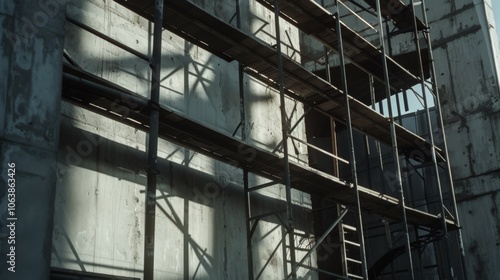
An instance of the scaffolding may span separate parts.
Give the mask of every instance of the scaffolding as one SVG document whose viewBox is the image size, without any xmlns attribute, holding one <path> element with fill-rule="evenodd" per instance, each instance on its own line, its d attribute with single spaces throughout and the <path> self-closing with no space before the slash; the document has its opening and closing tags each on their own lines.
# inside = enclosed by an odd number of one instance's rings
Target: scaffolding
<svg viewBox="0 0 500 280">
<path fill-rule="evenodd" d="M 436 105 L 438 130 L 443 131 L 443 125 L 424 1 L 416 3 L 412 0 L 407 5 L 400 1 L 375 0 L 355 1 L 335 1 L 330 5 L 331 11 L 311 0 L 255 0 L 274 12 L 276 40 L 274 48 L 239 30 L 241 20 L 240 3 L 236 1 L 237 27 L 233 27 L 187 0 L 114 0 L 120 4 L 154 23 L 153 54 L 151 58 L 69 17 L 69 22 L 113 44 L 150 63 L 152 74 L 150 100 L 83 70 L 66 52 L 63 79 L 63 98 L 67 101 L 125 124 L 149 133 L 148 170 L 146 205 L 144 279 L 153 279 L 155 224 L 157 160 L 158 138 L 164 139 L 223 162 L 235 164 L 243 170 L 247 239 L 249 279 L 255 279 L 252 249 L 256 244 L 252 238 L 258 223 L 266 217 L 275 216 L 286 231 L 290 258 L 284 260 L 285 279 L 297 279 L 297 271 L 301 268 L 315 270 L 319 273 L 343 279 L 375 279 L 380 276 L 385 267 L 400 255 L 407 255 L 406 277 L 415 279 L 414 250 L 423 250 L 426 245 L 441 240 L 446 252 L 445 263 L 439 263 L 441 279 L 451 279 L 455 276 L 464 277 L 461 266 L 453 268 L 450 246 L 458 247 L 463 259 L 463 249 L 446 143 L 440 148 L 436 146 L 428 99 L 430 94 Z M 247 144 L 245 140 L 244 127 L 245 111 L 241 109 L 242 140 L 216 131 L 178 114 L 159 103 L 161 47 L 163 29 L 168 30 L 229 62 L 239 62 L 240 95 L 243 103 L 242 77 L 246 73 L 278 91 L 280 97 L 282 141 L 272 152 Z M 313 195 L 324 197 L 336 208 L 337 214 L 325 232 L 319 232 L 315 243 L 299 260 L 297 256 L 291 192 L 292 188 Z M 396 188 L 400 196 L 394 197 L 359 184 L 354 133 L 359 134 L 376 141 L 382 169 L 381 144 L 391 147 Z M 281 52 L 280 19 L 286 20 L 306 34 L 316 38 L 325 47 L 325 78 L 320 77 Z M 365 231 L 363 220 L 364 213 L 374 214 L 402 224 L 401 236 L 406 240 L 403 247 L 388 251 L 380 260 L 368 267 Z M 337 148 L 336 128 L 332 129 L 332 151 L 327 151 L 293 136 L 292 132 L 311 110 L 331 119 L 333 125 L 342 124 L 347 135 L 348 159 L 340 158 Z M 439 197 L 438 215 L 407 205 L 401 162 L 408 168 L 419 169 L 432 167 Z M 390 97 L 411 89 L 415 84 L 420 84 L 429 132 L 428 141 L 401 126 L 401 111 L 399 98 L 396 105 L 398 113 L 394 113 Z M 342 271 L 333 271 L 308 265 L 304 263 L 335 228 L 339 228 L 339 241 L 342 245 Z M 290 161 L 288 144 L 297 141 L 332 158 L 336 170 L 329 174 L 306 165 Z M 259 215 L 252 213 L 251 193 L 278 184 L 285 185 L 286 208 Z M 413 34 L 416 55 L 409 69 L 391 55 L 390 37 L 405 33 Z M 376 32 L 380 46 L 376 46 L 341 20 L 341 9 L 355 16 Z M 289 124 L 285 104 L 286 97 L 303 103 L 307 110 L 293 126 Z M 348 77 L 354 68 L 369 77 L 363 85 L 351 83 L 359 77 Z M 271 182 L 250 187 L 249 174 L 257 174 Z M 388 104 L 388 118 L 375 110 L 375 103 L 386 99 Z M 376 18 L 377 23 L 373 26 L 355 12 L 354 7 Z M 341 178 L 338 171 L 340 163 L 349 167 L 349 180 Z M 252 148 L 256 157 L 251 161 L 237 151 Z M 337 53 L 339 64 L 331 67 L 328 57 L 330 52 Z M 346 218 L 347 213 L 354 214 L 355 226 L 348 225 Z M 423 12 L 423 22 L 418 18 L 415 11 L 420 4 Z M 349 257 L 347 246 L 358 248 L 359 252 Z M 349 232 L 355 232 L 356 240 L 348 240 L 345 236 Z M 425 38 L 426 50 L 420 46 L 420 37 Z M 447 193 L 451 212 L 447 207 L 443 193 Z M 341 77 L 332 82 L 332 76 L 337 74 Z M 385 224 L 386 230 L 391 235 L 391 227 Z M 446 180 L 441 179 L 440 173 L 446 174 Z M 411 233 L 409 226 L 415 228 L 415 234 Z M 395 27 L 389 30 L 389 21 Z M 382 7 L 391 7 L 389 12 Z"/>
</svg>

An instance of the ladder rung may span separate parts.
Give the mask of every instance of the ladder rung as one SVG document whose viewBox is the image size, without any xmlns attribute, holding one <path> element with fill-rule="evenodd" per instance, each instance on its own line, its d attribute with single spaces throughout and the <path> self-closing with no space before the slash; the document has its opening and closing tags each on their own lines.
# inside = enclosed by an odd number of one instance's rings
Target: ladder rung
<svg viewBox="0 0 500 280">
<path fill-rule="evenodd" d="M 347 273 L 347 276 L 351 278 L 360 279 L 365 279 L 363 277 L 358 275 Z"/>
<path fill-rule="evenodd" d="M 353 263 L 362 264 L 362 262 L 361 261 L 349 258 L 346 258 L 346 260 Z"/>
<path fill-rule="evenodd" d="M 357 228 L 354 227 L 349 225 L 343 224 L 342 223 L 342 227 L 345 229 L 347 229 L 353 231 L 357 231 Z"/>
<path fill-rule="evenodd" d="M 360 244 L 358 243 L 353 242 L 348 240 L 344 240 L 345 243 L 353 246 L 360 247 Z"/>
</svg>

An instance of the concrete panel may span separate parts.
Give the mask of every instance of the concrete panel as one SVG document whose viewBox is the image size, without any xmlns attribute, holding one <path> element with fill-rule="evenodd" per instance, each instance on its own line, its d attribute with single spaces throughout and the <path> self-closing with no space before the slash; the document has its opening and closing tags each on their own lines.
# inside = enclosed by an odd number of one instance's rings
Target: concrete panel
<svg viewBox="0 0 500 280">
<path fill-rule="evenodd" d="M 500 186 L 495 184 L 495 180 L 499 179 L 499 174 L 498 170 L 493 172 L 489 173 L 468 178 L 464 179 L 460 179 L 456 180 L 457 194 L 456 194 L 458 202 L 469 200 L 474 201 L 474 200 L 483 196 L 488 196 L 493 195 L 500 190 Z"/>
<path fill-rule="evenodd" d="M 492 59 L 491 41 L 482 31 L 482 23 L 478 19 L 478 14 L 474 5 L 470 4 L 462 7 L 450 15 L 438 20 L 432 21 L 432 27 L 440 32 L 433 32 L 433 46 L 436 58 L 436 70 L 439 77 L 438 83 L 441 95 L 444 116 L 446 120 L 458 117 L 463 117 L 475 114 L 483 115 L 498 111 L 500 107 L 498 100 L 499 96 L 497 77 Z M 437 16 L 433 11 L 429 16 Z"/>
<path fill-rule="evenodd" d="M 39 96 L 40 92 L 53 92 L 61 89 L 61 76 L 56 74 L 61 72 L 63 37 L 52 32 L 40 29 L 33 38 L 24 41 L 20 40 L 16 42 L 9 71 L 11 73 L 7 90 L 6 105 L 6 115 L 5 122 L 9 124 L 5 129 L 5 138 L 15 141 L 19 141 L 45 149 L 55 149 L 57 145 L 57 130 L 48 129 L 56 125 L 59 115 L 53 113 L 59 111 L 59 96 L 55 94 Z M 16 19 L 14 25 L 19 31 L 23 23 Z"/>
<path fill-rule="evenodd" d="M 450 154 L 454 178 L 458 180 L 490 173 L 500 168 L 500 152 L 498 148 L 498 132 L 500 129 L 500 113 L 495 113 L 487 116 L 473 119 L 469 118 L 459 123 L 455 123 L 448 125 L 447 134 L 448 143 L 450 146 Z"/>
<path fill-rule="evenodd" d="M 498 209 L 500 202 L 497 194 L 499 190 L 488 194 L 464 201 L 460 201 L 460 206 L 459 210 L 464 228 L 463 234 L 465 250 L 467 257 L 467 263 L 468 275 L 473 279 L 496 279 L 498 275 L 497 265 L 500 260 L 500 229 Z M 494 180 L 490 181 L 490 186 L 498 180 L 498 175 Z M 481 229 L 479 230 L 469 230 L 471 229 Z"/>
<path fill-rule="evenodd" d="M 199 47 L 186 42 L 165 30 L 162 51 L 164 55 L 162 59 L 162 81 L 161 102 L 167 106 L 191 117 L 218 130 L 231 134 L 238 125 L 240 112 L 239 105 L 237 64 L 233 63 L 229 64 Z M 83 68 L 129 89 L 145 96 L 149 96 L 149 78 L 150 72 L 148 64 L 82 30 L 70 25 L 71 33 L 67 39 L 67 50 Z M 130 11 L 118 5 L 104 4 L 98 1 L 91 1 L 83 5 L 80 1 L 76 1 L 70 5 L 68 12 L 71 16 L 114 38 L 147 54 L 151 44 L 151 37 L 148 33 L 148 25 L 136 24 L 135 16 L 123 17 L 130 15 Z"/>
<path fill-rule="evenodd" d="M 0 259 L 3 264 L 0 273 L 1 279 L 45 279 L 49 278 L 53 216 L 54 210 L 55 174 L 52 167 L 55 162 L 59 136 L 59 117 L 63 42 L 65 1 L 3 1 L 0 5 L 2 27 L 0 61 L 0 68 L 5 77 L 0 83 L 0 138 L 2 173 L 0 177 L 3 185 L 15 181 L 15 188 L 10 188 L 8 197 L 6 188 L 2 188 L 0 194 L 0 217 L 1 255 Z M 7 177 L 7 166 L 10 162 L 15 164 L 15 175 Z M 13 203 L 12 189 L 15 189 L 15 210 L 7 210 L 7 202 Z M 15 244 L 6 239 L 15 232 Z M 8 265 L 12 270 L 6 270 L 7 257 L 14 262 Z M 6 228 L 7 224 L 15 223 L 15 230 Z M 13 222 L 6 220 L 13 215 L 18 219 Z M 16 255 L 14 260 L 7 253 Z"/>
<path fill-rule="evenodd" d="M 7 243 L 8 230 L 5 226 L 10 223 L 6 218 L 10 217 L 7 212 L 7 188 L 2 188 L 0 204 L 2 210 L 1 232 L 2 246 L 0 258 L 3 264 L 0 273 L 1 279 L 44 279 L 48 274 L 50 266 L 50 261 L 47 257 L 50 253 L 50 235 L 52 223 L 53 203 L 54 190 L 53 185 L 55 178 L 53 174 L 52 165 L 55 159 L 53 152 L 3 140 L 1 147 L 0 161 L 3 171 L 0 177 L 3 184 L 7 185 L 7 180 L 12 178 L 7 176 L 7 169 L 8 163 L 15 163 L 15 211 L 15 243 Z M 9 246 L 15 246 L 15 273 L 6 270 L 11 265 L 6 265 Z"/>
<path fill-rule="evenodd" d="M 284 262 L 283 257 L 283 242 L 287 243 L 287 239 L 283 235 L 284 230 L 279 224 L 262 222 L 256 231 L 256 235 L 262 237 L 257 239 L 253 248 L 254 258 L 254 273 L 255 277 L 260 274 L 262 279 L 280 279 L 285 278 L 284 270 L 283 266 Z"/>
<path fill-rule="evenodd" d="M 65 47 L 67 51 L 80 66 L 87 71 L 111 80 L 124 87 L 144 96 L 149 96 L 150 86 L 148 81 L 150 74 L 148 62 L 141 60 L 127 52 L 108 43 L 92 34 L 77 27 L 71 23 L 67 23 L 67 33 Z M 112 1 L 105 2 L 99 1 L 70 1 L 67 9 L 68 17 L 91 27 L 126 44 L 143 53 L 149 55 L 152 38 L 149 34 L 149 24 L 142 18 Z"/>
</svg>

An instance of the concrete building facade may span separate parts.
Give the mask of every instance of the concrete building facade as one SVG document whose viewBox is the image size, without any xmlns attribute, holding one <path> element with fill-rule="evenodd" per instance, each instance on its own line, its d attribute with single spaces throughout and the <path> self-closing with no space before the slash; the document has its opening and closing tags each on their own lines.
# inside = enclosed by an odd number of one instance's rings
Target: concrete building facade
<svg viewBox="0 0 500 280">
<path fill-rule="evenodd" d="M 270 74 L 264 79 L 251 71 L 258 68 L 225 59 L 229 54 L 210 51 L 213 42 L 194 43 L 185 34 L 196 31 L 167 29 L 162 33 L 160 97 L 161 117 L 171 117 L 172 126 L 160 126 L 160 133 L 175 135 L 167 140 L 159 138 L 155 228 L 154 279 L 249 279 L 309 279 L 356 278 L 349 273 L 372 277 L 366 271 L 394 249 L 409 247 L 391 260 L 392 265 L 383 266 L 376 279 L 451 279 L 498 279 L 495 265 L 500 255 L 498 207 L 498 132 L 500 54 L 496 46 L 490 1 L 467 0 L 428 4 L 428 16 L 452 173 L 457 193 L 458 213 L 453 211 L 453 193 L 443 186 L 443 203 L 452 212 L 443 219 L 439 207 L 433 204 L 438 198 L 437 185 L 410 176 L 401 181 L 401 191 L 410 210 L 452 228 L 461 220 L 465 263 L 460 258 L 460 243 L 456 228 L 443 238 L 429 239 L 429 247 L 417 246 L 427 232 L 436 233 L 416 223 L 400 223 L 400 217 L 383 218 L 383 205 L 363 210 L 361 224 L 357 219 L 357 203 L 337 184 L 350 190 L 365 187 L 366 201 L 392 203 L 390 215 L 401 207 L 400 194 L 385 171 L 396 168 L 390 136 L 385 143 L 358 126 L 353 138 L 357 153 L 350 159 L 348 117 L 331 117 L 331 108 L 294 98 L 294 90 L 312 87 L 302 80 L 300 86 L 280 88 L 280 77 Z M 15 163 L 15 215 L 10 219 L 12 187 L 0 189 L 1 279 L 72 279 L 77 276 L 144 279 L 145 245 L 146 187 L 148 177 L 149 125 L 135 118 L 144 108 L 140 100 L 149 100 L 152 87 L 153 22 L 131 10 L 124 1 L 7 0 L 0 3 L 1 36 L 0 67 L 6 78 L 0 79 L 0 124 L 2 185 L 11 186 L 10 164 Z M 187 1 L 207 13 L 188 19 L 211 32 L 214 27 L 202 24 L 210 16 L 240 31 L 272 50 L 281 50 L 287 67 L 295 63 L 317 74 L 307 81 L 325 80 L 325 64 L 340 78 L 341 55 L 325 52 L 323 44 L 310 38 L 294 22 L 287 19 L 284 11 L 277 27 L 274 11 L 264 4 L 274 1 L 231 0 L 209 1 Z M 363 17 L 378 30 L 373 1 L 341 1 L 359 16 L 342 9 L 343 21 L 379 48 L 380 40 L 374 30 L 363 30 Z M 355 253 L 354 265 L 347 267 L 344 231 L 331 231 L 318 248 L 315 244 L 338 217 L 339 228 L 365 229 L 366 253 Z M 383 103 L 384 83 L 379 79 L 365 88 L 357 85 L 366 75 L 347 80 L 353 96 L 362 100 L 362 110 L 368 110 L 374 100 L 355 91 L 373 90 L 373 98 Z M 72 94 L 89 84 L 107 85 L 115 92 L 136 94 L 131 99 L 111 100 L 111 106 L 95 96 Z M 387 41 L 392 56 L 403 65 L 407 54 L 416 53 L 412 33 L 403 33 Z M 306 173 L 330 180 L 333 190 L 325 197 L 302 190 L 298 175 Z M 241 144 L 225 159 L 222 150 L 207 146 L 200 140 L 215 141 L 223 135 Z M 426 135 L 426 118 L 421 114 L 415 125 L 406 117 L 401 125 L 423 136 L 422 143 L 431 143 Z M 177 120 L 188 120 L 214 133 L 198 135 L 206 130 L 188 129 L 169 132 Z M 12 254 L 8 237 L 15 233 L 15 273 L 4 268 Z M 286 171 L 267 173 L 274 166 L 288 166 L 299 179 L 286 184 Z M 359 61 L 351 50 L 364 47 L 347 45 L 347 74 L 353 74 L 351 66 Z M 395 149 L 404 174 L 417 162 Z M 316 1 L 330 18 L 335 14 L 335 1 Z M 261 154 L 275 160 L 256 172 L 254 167 Z M 372 115 L 389 123 L 388 113 L 376 108 Z M 418 76 L 416 61 L 409 58 L 406 66 L 413 75 Z M 283 122 L 287 126 L 288 150 L 283 152 Z M 436 178 L 430 166 L 420 169 L 425 178 Z M 320 157 L 315 146 L 325 149 L 335 160 Z M 349 165 L 343 165 L 335 158 L 357 163 L 354 176 Z M 281 84 L 292 85 L 289 72 L 286 67 Z M 133 53 L 109 41 L 110 37 L 138 53 Z M 260 51 L 250 39 L 242 44 Z M 342 92 L 341 78 L 331 81 Z M 376 151 L 380 141 L 384 152 L 374 157 Z M 292 89 L 282 103 L 280 93 Z M 391 21 L 388 26 L 399 30 L 397 21 Z M 322 113 L 308 113 L 317 105 Z M 438 171 L 441 176 L 446 183 L 446 171 Z M 431 125 L 438 127 L 434 113 Z M 334 111 L 346 112 L 338 104 Z M 275 43 L 278 29 L 281 44 Z M 284 122 L 281 107 L 287 115 Z M 258 190 L 248 191 L 254 185 Z"/>
<path fill-rule="evenodd" d="M 495 22 L 492 9 L 492 1 L 451 1 L 447 3 L 433 5 L 429 12 L 431 31 L 440 31 L 431 33 L 436 61 L 436 71 L 439 77 L 438 81 L 449 149 L 459 208 L 459 215 L 463 226 L 464 242 L 467 258 L 467 272 L 470 279 L 495 279 L 500 277 L 496 264 L 500 256 L 500 231 L 498 215 L 499 200 L 497 196 L 499 183 L 498 173 L 500 160 L 497 141 L 500 125 L 498 118 L 500 89 L 499 88 L 499 70 L 500 61 Z"/>
</svg>

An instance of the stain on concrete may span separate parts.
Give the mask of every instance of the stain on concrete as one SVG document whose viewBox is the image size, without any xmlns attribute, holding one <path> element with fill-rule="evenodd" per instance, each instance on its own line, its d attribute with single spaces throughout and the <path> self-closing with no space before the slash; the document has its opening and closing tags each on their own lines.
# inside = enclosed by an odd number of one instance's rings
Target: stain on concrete
<svg viewBox="0 0 500 280">
<path fill-rule="evenodd" d="M 495 236 L 495 244 L 496 246 L 500 246 L 500 220 L 499 209 L 498 211 L 499 204 L 497 201 L 498 192 L 491 193 L 492 207 L 490 210 L 490 212 L 493 217 L 493 221 L 495 221 L 495 231 L 496 229 Z"/>
<path fill-rule="evenodd" d="M 468 249 L 469 256 L 469 260 L 473 262 L 472 266 L 476 279 L 487 279 L 485 272 L 486 270 L 486 263 L 484 259 L 483 261 L 482 255 L 480 252 L 480 247 L 477 241 L 475 240 L 474 240 Z"/>
<path fill-rule="evenodd" d="M 432 45 L 434 49 L 439 48 L 446 48 L 448 44 L 448 43 L 453 42 L 459 40 L 465 40 L 466 37 L 472 34 L 474 34 L 482 30 L 481 25 L 477 24 L 467 28 L 464 28 L 458 32 L 450 36 L 443 37 L 443 36 L 439 39 L 432 41 Z"/>
<path fill-rule="evenodd" d="M 460 125 L 457 132 L 460 133 L 462 129 L 466 128 L 465 129 L 467 130 L 467 134 L 470 133 L 470 129 L 468 125 L 467 124 L 467 120 L 463 115 L 456 113 L 458 112 L 452 111 L 451 114 L 457 118 L 460 122 Z"/>
</svg>

